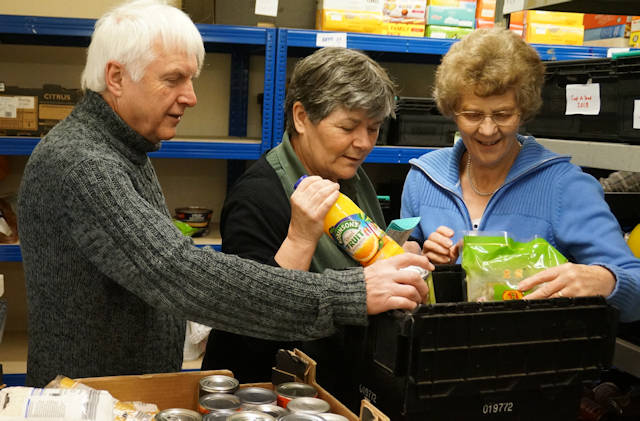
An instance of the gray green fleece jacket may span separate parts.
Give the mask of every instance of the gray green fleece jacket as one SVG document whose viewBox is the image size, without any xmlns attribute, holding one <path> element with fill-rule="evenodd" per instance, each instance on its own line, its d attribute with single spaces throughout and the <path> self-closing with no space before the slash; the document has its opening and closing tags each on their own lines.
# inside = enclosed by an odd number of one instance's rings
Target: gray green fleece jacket
<svg viewBox="0 0 640 421">
<path fill-rule="evenodd" d="M 27 384 L 41 387 L 58 374 L 79 377 L 179 371 L 182 360 L 185 320 L 192 320 L 223 330 L 274 340 L 305 340 L 329 335 L 341 324 L 366 325 L 366 291 L 361 268 L 317 274 L 278 268 L 196 247 L 173 226 L 160 186 L 147 154 L 158 148 L 131 129 L 106 103 L 99 94 L 89 91 L 69 116 L 50 131 L 35 148 L 26 166 L 18 198 L 19 233 L 26 279 L 29 325 Z"/>
</svg>

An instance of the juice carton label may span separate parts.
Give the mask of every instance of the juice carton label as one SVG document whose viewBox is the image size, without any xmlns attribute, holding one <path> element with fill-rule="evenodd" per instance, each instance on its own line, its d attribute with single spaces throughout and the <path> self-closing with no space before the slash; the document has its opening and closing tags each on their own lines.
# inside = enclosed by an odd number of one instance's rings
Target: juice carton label
<svg viewBox="0 0 640 421">
<path fill-rule="evenodd" d="M 378 252 L 382 244 L 381 239 L 385 234 L 371 219 L 362 214 L 353 214 L 342 219 L 336 224 L 329 229 L 330 235 L 336 243 L 352 257 L 356 261 L 365 263 L 372 259 Z"/>
</svg>

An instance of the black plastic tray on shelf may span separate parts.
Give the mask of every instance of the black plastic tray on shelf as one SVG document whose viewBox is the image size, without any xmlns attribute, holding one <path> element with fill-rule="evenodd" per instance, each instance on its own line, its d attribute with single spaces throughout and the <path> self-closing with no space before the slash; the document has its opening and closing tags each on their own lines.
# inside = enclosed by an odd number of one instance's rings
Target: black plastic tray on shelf
<svg viewBox="0 0 640 421">
<path fill-rule="evenodd" d="M 546 63 L 545 81 L 542 92 L 543 105 L 537 116 L 526 124 L 527 129 L 532 135 L 570 139 L 577 139 L 618 141 L 618 116 L 619 112 L 618 91 L 618 76 L 615 71 L 612 59 L 601 59 L 573 60 Z M 566 85 L 571 84 L 584 84 L 589 83 L 600 83 L 600 113 L 596 115 L 565 115 L 566 109 Z"/>
<path fill-rule="evenodd" d="M 345 399 L 353 404 L 365 396 L 394 421 L 441 420 L 527 420 L 564 421 L 577 419 L 583 381 L 598 379 L 601 371 L 611 366 L 615 342 L 618 312 L 600 297 L 583 297 L 540 300 L 472 303 L 450 303 L 421 306 L 412 312 L 395 311 L 372 317 L 361 349 L 354 350 L 358 356 L 351 387 L 359 395 Z"/>
<path fill-rule="evenodd" d="M 628 56 L 626 57 L 619 57 L 614 60 L 615 66 L 615 71 L 618 81 L 619 94 L 618 99 L 620 111 L 618 121 L 619 126 L 618 130 L 619 138 L 630 143 L 640 144 L 640 129 L 633 127 L 635 105 L 635 101 L 640 99 L 640 56 Z"/>
<path fill-rule="evenodd" d="M 441 115 L 437 108 L 434 98 L 398 97 L 396 102 L 397 106 L 395 119 L 389 119 L 389 124 L 386 130 L 386 144 L 400 146 L 422 146 L 443 147 L 452 146 L 457 128 L 453 121 Z"/>
</svg>

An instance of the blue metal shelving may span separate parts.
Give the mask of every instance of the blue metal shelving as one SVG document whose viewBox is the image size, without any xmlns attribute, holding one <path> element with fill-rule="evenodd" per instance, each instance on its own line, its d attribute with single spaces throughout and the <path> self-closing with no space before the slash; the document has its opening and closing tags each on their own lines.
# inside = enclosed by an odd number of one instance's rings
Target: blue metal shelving
<svg viewBox="0 0 640 421">
<path fill-rule="evenodd" d="M 274 89 L 273 140 L 274 146 L 280 142 L 284 131 L 284 108 L 287 58 L 291 47 L 307 49 L 318 49 L 317 42 L 318 35 L 323 31 L 294 29 L 278 29 L 277 52 Z M 377 52 L 401 54 L 440 56 L 446 53 L 457 40 L 392 36 L 355 33 L 346 33 L 347 47 L 372 52 Z M 543 60 L 570 60 L 607 57 L 608 48 L 602 47 L 551 45 L 533 44 Z M 392 163 L 406 163 L 411 158 L 421 155 L 431 150 L 427 148 L 410 148 L 376 147 L 367 159 L 367 162 Z"/>
</svg>

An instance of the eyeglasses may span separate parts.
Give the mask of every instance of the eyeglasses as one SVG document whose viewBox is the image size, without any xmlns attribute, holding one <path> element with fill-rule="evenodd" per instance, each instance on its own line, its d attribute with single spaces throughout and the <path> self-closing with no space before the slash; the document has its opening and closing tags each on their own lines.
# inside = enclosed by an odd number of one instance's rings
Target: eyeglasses
<svg viewBox="0 0 640 421">
<path fill-rule="evenodd" d="M 487 114 L 475 111 L 464 111 L 455 113 L 456 116 L 460 118 L 462 123 L 471 126 L 479 125 L 483 123 L 486 118 L 490 118 L 497 126 L 510 126 L 515 124 L 520 114 L 514 111 L 500 111 L 495 113 Z"/>
</svg>

